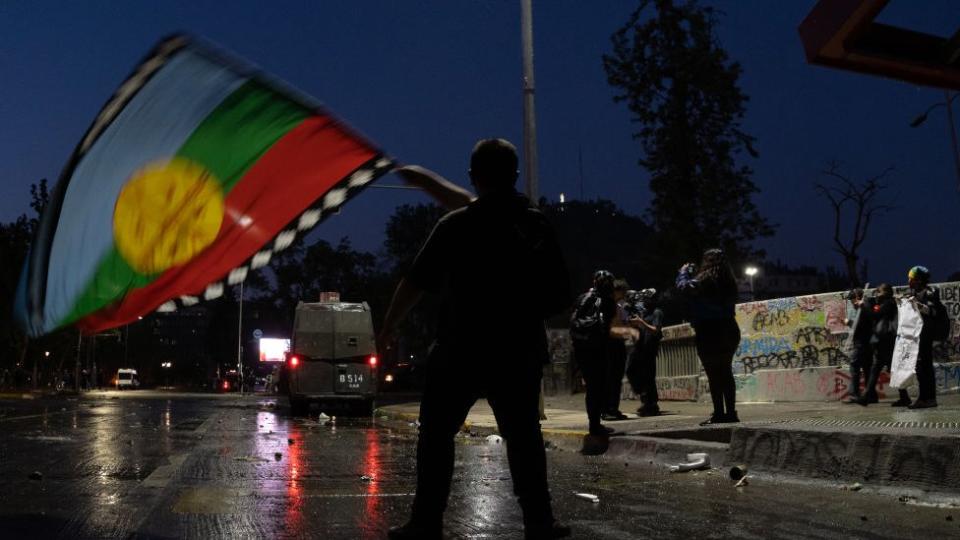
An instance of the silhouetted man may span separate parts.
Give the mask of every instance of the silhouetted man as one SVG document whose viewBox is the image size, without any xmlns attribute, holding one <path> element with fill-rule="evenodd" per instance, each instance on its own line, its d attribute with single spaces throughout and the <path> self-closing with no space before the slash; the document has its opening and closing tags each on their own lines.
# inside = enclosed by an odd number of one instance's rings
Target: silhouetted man
<svg viewBox="0 0 960 540">
<path fill-rule="evenodd" d="M 487 397 L 505 442 L 514 488 L 522 508 L 526 538 L 561 538 L 571 531 L 554 520 L 547 483 L 545 451 L 539 423 L 538 401 L 543 364 L 549 361 L 544 319 L 564 309 L 570 302 L 569 278 L 554 233 L 544 216 L 514 189 L 518 163 L 515 147 L 503 139 L 489 139 L 478 142 L 471 156 L 469 174 L 479 198 L 441 218 L 419 253 L 408 275 L 400 282 L 384 321 L 380 342 L 385 343 L 392 335 L 398 323 L 425 292 L 437 294 L 443 299 L 437 337 L 428 360 L 426 382 L 421 404 L 417 460 L 417 491 L 409 523 L 390 530 L 389 538 L 440 538 L 454 464 L 454 437 L 477 399 Z M 446 181 L 420 167 L 408 167 L 398 171 L 406 177 L 417 176 L 436 186 Z"/>
</svg>

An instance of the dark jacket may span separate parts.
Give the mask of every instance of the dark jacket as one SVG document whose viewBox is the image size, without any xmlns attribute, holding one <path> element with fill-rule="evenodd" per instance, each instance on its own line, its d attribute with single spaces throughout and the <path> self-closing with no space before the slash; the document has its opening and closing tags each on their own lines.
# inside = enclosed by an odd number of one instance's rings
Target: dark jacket
<svg viewBox="0 0 960 540">
<path fill-rule="evenodd" d="M 877 305 L 875 299 L 871 297 L 865 297 L 859 308 L 859 312 L 856 318 L 856 326 L 853 330 L 853 334 L 852 338 L 854 342 L 864 344 L 869 343 L 873 338 L 875 319 L 874 306 Z"/>
<path fill-rule="evenodd" d="M 714 283 L 702 282 L 695 277 L 689 269 L 684 269 L 679 274 L 676 280 L 676 288 L 686 297 L 692 326 L 696 328 L 711 325 L 728 325 L 732 320 L 735 324 L 735 307 L 737 299 L 737 291 L 735 286 L 726 290 Z"/>
<path fill-rule="evenodd" d="M 898 315 L 897 304 L 894 298 L 890 297 L 880 301 L 874 300 L 871 310 L 873 315 L 873 332 L 871 338 L 871 343 L 876 344 L 893 342 L 896 338 L 898 319 Z"/>
<path fill-rule="evenodd" d="M 436 341 L 444 355 L 455 361 L 527 361 L 546 362 L 548 358 L 544 320 L 568 307 L 572 298 L 567 269 L 552 227 L 542 213 L 531 205 L 528 199 L 515 191 L 483 196 L 463 208 L 451 212 L 441 218 L 415 260 L 407 279 L 420 289 L 437 294 L 443 299 Z"/>
<path fill-rule="evenodd" d="M 923 325 L 920 337 L 921 340 L 928 340 L 932 339 L 930 334 L 932 330 L 934 318 L 938 315 L 938 310 L 945 309 L 940 299 L 938 290 L 925 285 L 922 289 L 913 290 L 909 293 L 912 297 L 920 306 L 919 310 L 923 321 Z"/>
</svg>

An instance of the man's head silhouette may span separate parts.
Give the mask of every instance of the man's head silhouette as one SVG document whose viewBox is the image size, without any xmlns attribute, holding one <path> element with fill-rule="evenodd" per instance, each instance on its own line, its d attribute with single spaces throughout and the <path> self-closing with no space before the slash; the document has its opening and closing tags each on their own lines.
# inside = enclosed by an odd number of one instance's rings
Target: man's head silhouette
<svg viewBox="0 0 960 540">
<path fill-rule="evenodd" d="M 470 161 L 470 177 L 472 183 L 481 197 L 487 194 L 512 190 L 518 177 L 518 160 L 516 148 L 506 139 L 485 139 L 478 141 L 473 150 Z"/>
</svg>

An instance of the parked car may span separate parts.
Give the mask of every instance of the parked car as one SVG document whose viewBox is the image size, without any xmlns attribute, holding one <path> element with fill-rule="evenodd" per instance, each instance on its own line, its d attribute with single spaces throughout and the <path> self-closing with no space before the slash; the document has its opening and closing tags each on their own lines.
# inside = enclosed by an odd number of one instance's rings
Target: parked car
<svg viewBox="0 0 960 540">
<path fill-rule="evenodd" d="M 316 403 L 326 412 L 346 412 L 361 415 L 370 415 L 373 411 L 377 389 L 377 377 L 378 359 L 370 309 L 367 303 L 326 302 L 314 303 L 299 303 L 296 309 L 291 347 L 286 359 L 284 385 L 290 401 L 291 412 L 296 415 L 305 414 L 311 403 Z"/>
</svg>

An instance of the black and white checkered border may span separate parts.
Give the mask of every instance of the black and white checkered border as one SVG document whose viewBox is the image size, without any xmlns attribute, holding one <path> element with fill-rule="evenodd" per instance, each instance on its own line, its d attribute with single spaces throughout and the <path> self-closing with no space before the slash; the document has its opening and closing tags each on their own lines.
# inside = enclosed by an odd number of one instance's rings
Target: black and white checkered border
<svg viewBox="0 0 960 540">
<path fill-rule="evenodd" d="M 339 182 L 312 206 L 303 212 L 283 230 L 242 265 L 230 271 L 226 278 L 209 284 L 201 295 L 195 296 L 186 295 L 167 301 L 155 310 L 160 313 L 173 312 L 180 308 L 190 307 L 206 300 L 213 300 L 222 296 L 225 290 L 225 285 L 237 285 L 245 280 L 249 272 L 261 269 L 269 263 L 274 254 L 284 250 L 292 244 L 298 235 L 306 234 L 332 214 L 336 213 L 343 204 L 361 191 L 371 182 L 394 168 L 394 161 L 384 156 L 377 156 L 358 168 L 348 176 Z"/>
</svg>

